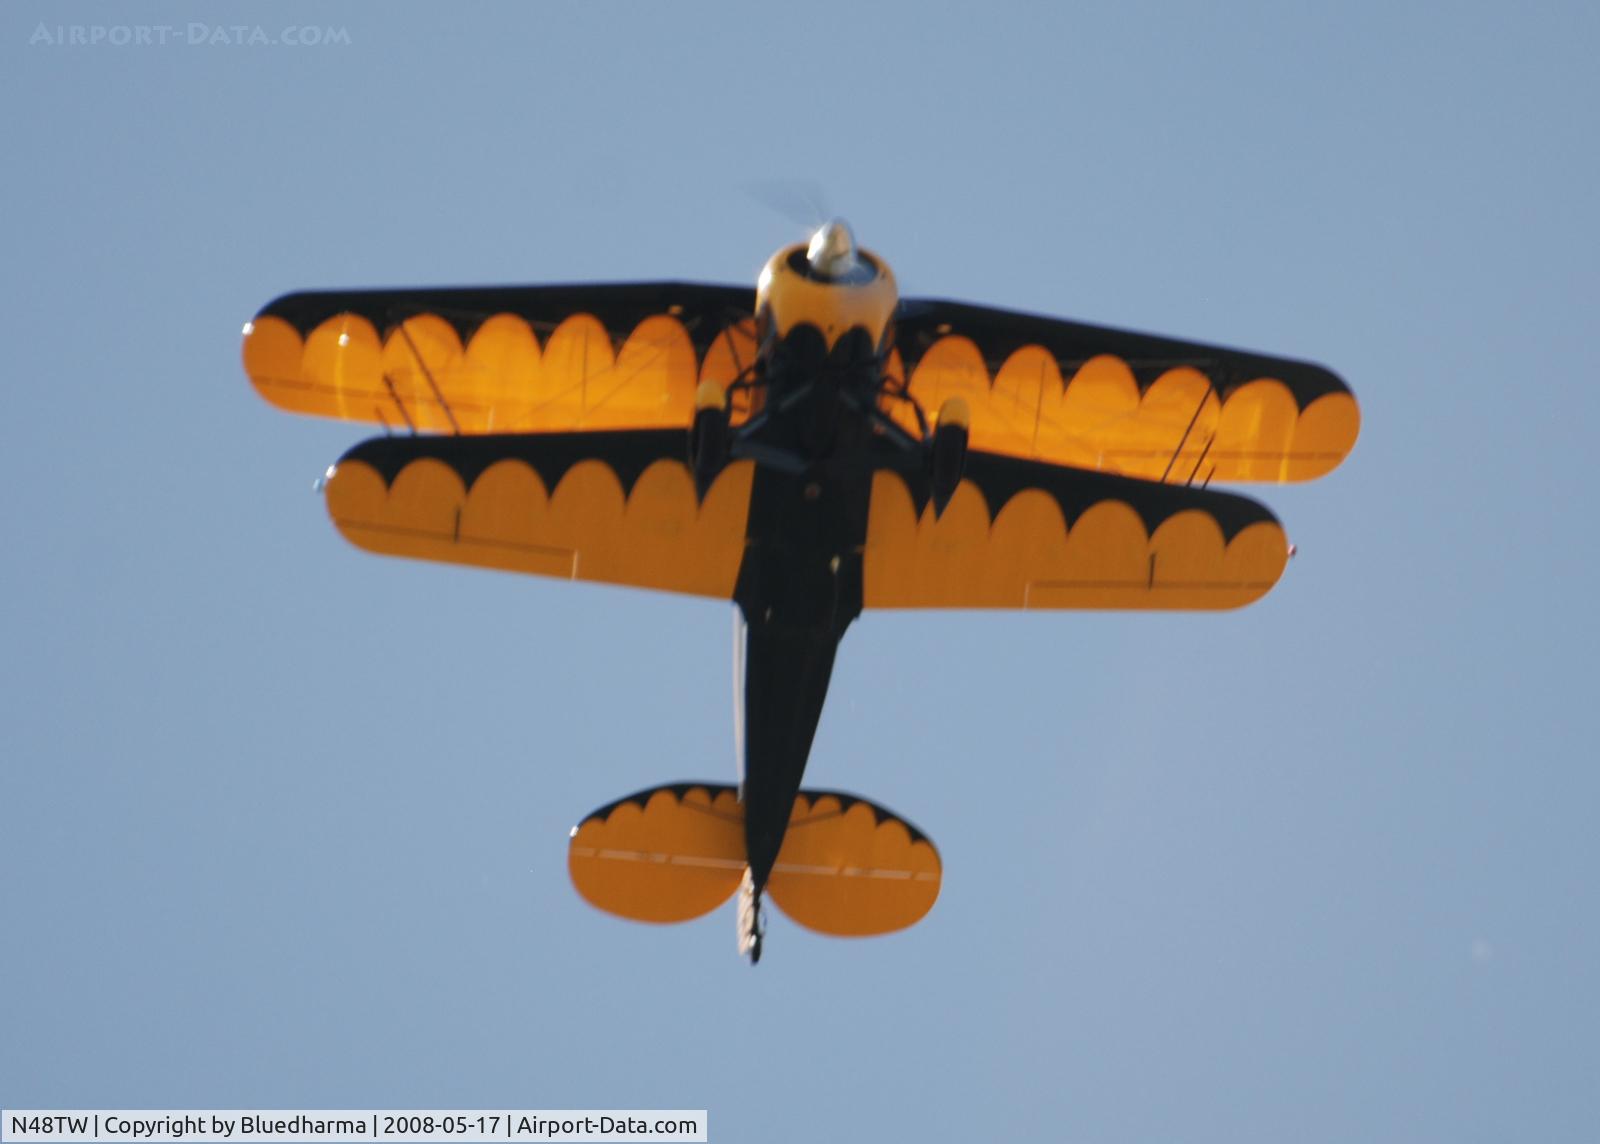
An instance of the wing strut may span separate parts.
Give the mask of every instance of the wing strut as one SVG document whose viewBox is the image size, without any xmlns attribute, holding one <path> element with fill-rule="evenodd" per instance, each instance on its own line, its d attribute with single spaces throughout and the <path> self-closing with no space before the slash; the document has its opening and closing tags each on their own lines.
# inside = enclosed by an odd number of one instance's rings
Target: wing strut
<svg viewBox="0 0 1600 1144">
<path fill-rule="evenodd" d="M 1202 395 L 1199 403 L 1176 447 L 1160 479 L 1160 483 L 1166 483 L 1174 465 L 1207 402 L 1211 396 L 1212 390 L 1208 388 Z"/>
<path fill-rule="evenodd" d="M 399 328 L 435 398 L 443 409 L 449 421 L 454 435 L 461 436 L 461 428 L 449 404 L 445 399 L 441 390 L 416 345 L 406 324 L 402 321 Z"/>
<path fill-rule="evenodd" d="M 1193 482 L 1204 462 L 1216 438 L 1216 434 L 1214 431 L 1207 439 L 1205 444 L 1186 483 L 1186 487 L 1193 487 Z M 1209 475 L 1205 483 L 1209 484 Z"/>
<path fill-rule="evenodd" d="M 401 416 L 412 436 L 417 436 L 417 429 L 406 408 L 389 373 L 385 372 L 383 376 L 384 383 Z M 385 422 L 386 432 L 388 427 Z"/>
</svg>

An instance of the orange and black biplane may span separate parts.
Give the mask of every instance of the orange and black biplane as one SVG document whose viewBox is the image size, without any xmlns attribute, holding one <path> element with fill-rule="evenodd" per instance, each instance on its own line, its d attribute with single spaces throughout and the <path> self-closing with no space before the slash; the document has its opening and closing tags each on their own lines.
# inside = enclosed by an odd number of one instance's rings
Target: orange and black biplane
<svg viewBox="0 0 1600 1144">
<path fill-rule="evenodd" d="M 375 423 L 383 433 L 348 450 L 323 485 L 330 517 L 349 542 L 373 552 L 732 600 L 743 623 L 736 647 L 739 783 L 681 782 L 639 792 L 598 809 L 571 832 L 568 869 L 579 893 L 598 908 L 629 918 L 665 924 L 701 916 L 737 894 L 740 950 L 760 958 L 765 897 L 805 927 L 840 936 L 885 933 L 916 923 L 940 893 L 941 861 L 929 838 L 890 810 L 853 795 L 801 787 L 840 637 L 863 610 L 922 608 L 1093 609 L 1231 609 L 1257 600 L 1280 578 L 1291 548 L 1266 507 L 1213 485 L 1320 478 L 1341 462 L 1358 436 L 1358 405 L 1339 377 L 1313 364 L 953 302 L 900 298 L 891 269 L 836 220 L 770 258 L 754 288 L 673 282 L 293 293 L 271 303 L 244 329 L 243 366 L 264 398 L 293 412 Z"/>
</svg>

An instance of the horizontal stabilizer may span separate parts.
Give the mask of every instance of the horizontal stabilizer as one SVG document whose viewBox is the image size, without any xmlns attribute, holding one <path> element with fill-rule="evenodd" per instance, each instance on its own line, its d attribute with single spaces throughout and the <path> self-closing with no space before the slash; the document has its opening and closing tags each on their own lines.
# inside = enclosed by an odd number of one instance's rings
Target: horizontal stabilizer
<svg viewBox="0 0 1600 1144">
<path fill-rule="evenodd" d="M 766 889 L 772 901 L 789 917 L 810 929 L 836 936 L 866 936 L 896 931 L 917 923 L 932 907 L 940 891 L 942 868 L 936 848 L 917 828 L 880 806 L 845 793 L 803 790 L 798 794 L 787 833 Z"/>
<path fill-rule="evenodd" d="M 638 792 L 591 813 L 571 834 L 568 869 L 577 891 L 595 907 L 629 919 L 660 923 L 686 921 L 709 912 L 735 894 L 746 867 L 743 808 L 732 785 L 681 783 Z M 798 794 L 784 842 L 765 889 L 768 896 L 788 916 L 809 929 L 836 936 L 864 936 L 891 932 L 914 925 L 931 909 L 940 891 L 942 868 L 936 848 L 917 828 L 878 805 L 842 792 L 803 790 Z"/>
<path fill-rule="evenodd" d="M 573 830 L 569 846 L 569 873 L 576 889 L 592 906 L 637 921 L 668 923 L 687 921 L 710 912 L 735 894 L 746 865 L 743 813 L 734 786 L 684 783 L 641 791 L 595 811 Z"/>
</svg>

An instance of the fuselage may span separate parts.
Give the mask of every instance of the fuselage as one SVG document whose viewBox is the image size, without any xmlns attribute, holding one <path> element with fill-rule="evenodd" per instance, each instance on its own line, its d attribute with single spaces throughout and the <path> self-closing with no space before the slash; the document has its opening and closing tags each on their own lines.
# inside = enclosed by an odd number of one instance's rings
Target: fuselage
<svg viewBox="0 0 1600 1144">
<path fill-rule="evenodd" d="M 785 248 L 770 259 L 757 285 L 757 316 L 760 356 L 752 393 L 752 416 L 742 431 L 738 450 L 758 461 L 750 505 L 747 544 L 734 595 L 744 619 L 741 787 L 749 865 L 757 891 L 764 885 L 780 850 L 823 706 L 838 643 L 863 606 L 863 554 L 871 489 L 874 410 L 885 378 L 898 290 L 887 267 L 829 224 L 806 246 Z"/>
</svg>

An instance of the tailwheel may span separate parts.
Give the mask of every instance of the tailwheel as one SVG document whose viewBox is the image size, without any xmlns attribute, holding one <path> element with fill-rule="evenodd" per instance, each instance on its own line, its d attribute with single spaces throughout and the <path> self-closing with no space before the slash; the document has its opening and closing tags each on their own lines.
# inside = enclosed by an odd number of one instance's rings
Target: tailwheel
<svg viewBox="0 0 1600 1144">
<path fill-rule="evenodd" d="M 936 514 L 941 514 L 956 490 L 963 475 L 969 439 L 970 410 L 963 398 L 953 397 L 946 400 L 940 407 L 929 446 L 929 468 L 932 499 Z"/>
<path fill-rule="evenodd" d="M 759 963 L 765 932 L 765 918 L 761 903 L 761 893 L 754 885 L 750 869 L 746 867 L 739 889 L 739 896 L 737 913 L 738 947 L 741 956 L 748 955 L 752 965 Z"/>
<path fill-rule="evenodd" d="M 696 410 L 689 441 L 689 460 L 699 496 L 703 496 L 727 462 L 729 447 L 729 414 L 726 391 L 715 382 L 708 380 L 701 383 L 696 393 Z"/>
</svg>

